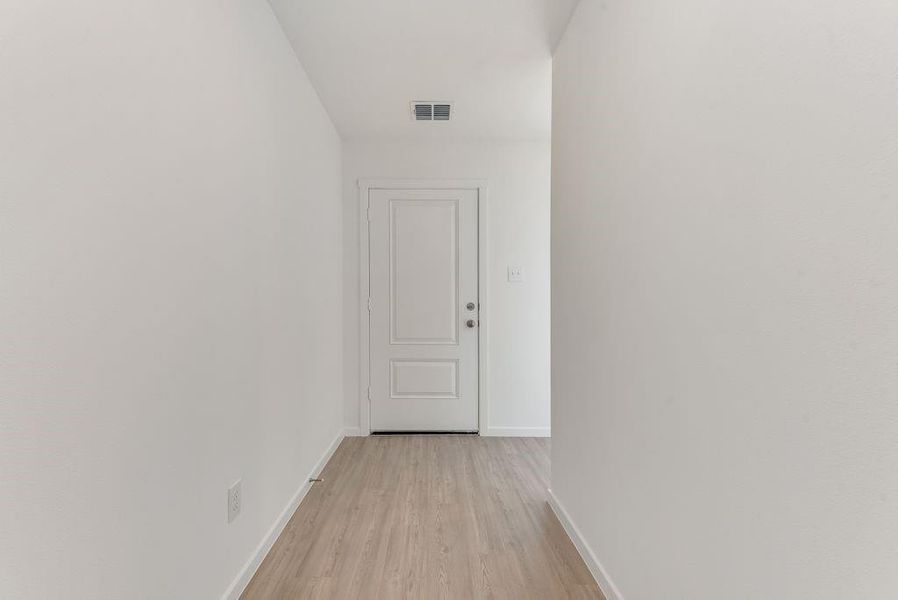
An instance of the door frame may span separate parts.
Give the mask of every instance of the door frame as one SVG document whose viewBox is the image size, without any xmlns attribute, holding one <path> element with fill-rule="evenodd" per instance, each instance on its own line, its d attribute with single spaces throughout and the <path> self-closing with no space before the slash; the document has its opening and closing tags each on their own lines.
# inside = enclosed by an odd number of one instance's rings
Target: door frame
<svg viewBox="0 0 898 600">
<path fill-rule="evenodd" d="M 359 331 L 360 345 L 359 368 L 359 435 L 370 436 L 370 267 L 369 222 L 368 212 L 370 192 L 376 190 L 476 190 L 478 201 L 478 300 L 479 304 L 478 351 L 478 429 L 481 433 L 487 428 L 488 420 L 488 313 L 489 309 L 488 294 L 488 181 L 479 179 L 359 179 L 359 229 L 360 249 L 359 310 L 360 324 Z"/>
</svg>

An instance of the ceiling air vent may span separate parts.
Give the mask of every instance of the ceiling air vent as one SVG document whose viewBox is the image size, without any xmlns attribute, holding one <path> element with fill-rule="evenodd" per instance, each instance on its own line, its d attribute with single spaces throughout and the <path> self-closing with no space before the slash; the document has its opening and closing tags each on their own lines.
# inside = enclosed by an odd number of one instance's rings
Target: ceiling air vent
<svg viewBox="0 0 898 600">
<path fill-rule="evenodd" d="M 451 103 L 423 102 L 420 101 L 411 103 L 412 113 L 413 118 L 418 121 L 449 121 L 451 113 Z"/>
</svg>

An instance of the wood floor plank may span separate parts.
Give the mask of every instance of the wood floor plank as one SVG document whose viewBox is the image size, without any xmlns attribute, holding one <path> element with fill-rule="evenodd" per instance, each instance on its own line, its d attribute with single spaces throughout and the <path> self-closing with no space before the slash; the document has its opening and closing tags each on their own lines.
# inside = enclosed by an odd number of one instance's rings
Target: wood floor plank
<svg viewBox="0 0 898 600">
<path fill-rule="evenodd" d="M 544 438 L 485 438 L 467 435 L 423 435 L 419 436 L 378 436 L 345 439 L 280 536 L 241 597 L 245 600 L 317 599 L 401 600 L 460 599 L 562 599 L 605 600 L 577 552 L 545 501 L 549 480 L 549 440 Z"/>
</svg>

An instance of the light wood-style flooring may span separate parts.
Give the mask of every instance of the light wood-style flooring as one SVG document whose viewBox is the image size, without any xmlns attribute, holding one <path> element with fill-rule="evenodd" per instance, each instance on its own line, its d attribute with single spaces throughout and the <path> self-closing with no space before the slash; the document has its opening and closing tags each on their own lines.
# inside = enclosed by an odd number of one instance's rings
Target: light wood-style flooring
<svg viewBox="0 0 898 600">
<path fill-rule="evenodd" d="M 578 553 L 545 501 L 549 482 L 549 440 L 525 438 L 485 438 L 467 435 L 403 435 L 345 439 L 286 527 L 242 596 L 243 600 L 313 598 L 347 600 L 434 599 L 603 599 Z"/>
</svg>

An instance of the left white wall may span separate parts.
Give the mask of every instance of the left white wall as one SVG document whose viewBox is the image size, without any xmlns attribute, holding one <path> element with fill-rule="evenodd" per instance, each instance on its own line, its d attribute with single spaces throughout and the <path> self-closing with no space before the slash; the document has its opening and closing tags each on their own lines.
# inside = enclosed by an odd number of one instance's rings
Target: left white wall
<svg viewBox="0 0 898 600">
<path fill-rule="evenodd" d="M 341 368 L 342 245 L 340 140 L 266 2 L 259 0 L 85 0 L 81 2 L 13 0 L 0 4 L 0 481 L 0 596 L 4 598 L 217 598 L 227 589 L 341 429 L 343 416 Z M 243 512 L 231 526 L 226 523 L 226 488 L 242 477 Z"/>
</svg>

